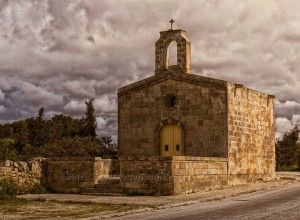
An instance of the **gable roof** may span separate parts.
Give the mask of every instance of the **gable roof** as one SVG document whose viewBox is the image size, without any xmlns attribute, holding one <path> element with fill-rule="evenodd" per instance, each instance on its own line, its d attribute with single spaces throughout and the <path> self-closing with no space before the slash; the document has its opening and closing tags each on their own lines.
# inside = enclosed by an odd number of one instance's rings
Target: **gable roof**
<svg viewBox="0 0 300 220">
<path fill-rule="evenodd" d="M 178 81 L 192 83 L 190 84 L 195 84 L 218 87 L 222 88 L 226 88 L 227 86 L 227 81 L 225 81 L 217 79 L 207 77 L 193 74 L 180 73 L 173 71 L 168 71 L 161 74 L 157 74 L 136 82 L 120 88 L 118 90 L 118 95 L 134 90 L 138 90 L 166 80 L 171 79 Z"/>
</svg>

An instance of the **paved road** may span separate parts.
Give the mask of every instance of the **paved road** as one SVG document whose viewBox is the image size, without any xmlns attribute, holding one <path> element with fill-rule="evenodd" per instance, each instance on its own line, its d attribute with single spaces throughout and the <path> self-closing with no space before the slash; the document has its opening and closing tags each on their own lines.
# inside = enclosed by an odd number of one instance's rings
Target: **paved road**
<svg viewBox="0 0 300 220">
<path fill-rule="evenodd" d="M 147 212 L 116 218 L 117 219 L 145 219 L 149 220 L 160 219 L 203 219 L 207 220 L 220 219 L 237 219 L 241 220 L 248 219 L 268 219 L 273 220 L 300 219 L 300 184 L 296 184 L 285 187 L 260 193 L 250 194 L 214 202 L 194 204 L 185 206 Z"/>
</svg>

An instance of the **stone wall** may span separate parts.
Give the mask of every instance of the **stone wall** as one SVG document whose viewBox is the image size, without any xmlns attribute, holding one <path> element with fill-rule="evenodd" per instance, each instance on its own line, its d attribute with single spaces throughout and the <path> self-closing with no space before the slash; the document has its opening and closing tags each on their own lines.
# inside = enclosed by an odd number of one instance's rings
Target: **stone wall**
<svg viewBox="0 0 300 220">
<path fill-rule="evenodd" d="M 171 123 L 180 124 L 184 131 L 184 155 L 189 156 L 216 157 L 227 157 L 227 99 L 226 82 L 190 74 L 183 74 L 169 73 L 147 78 L 141 81 L 119 89 L 118 97 L 119 99 L 118 103 L 119 115 L 118 122 L 119 156 L 159 156 L 160 152 L 159 133 L 162 126 Z M 175 108 L 170 109 L 165 106 L 165 97 L 169 94 L 174 94 L 177 98 L 177 104 Z"/>
<path fill-rule="evenodd" d="M 15 162 L 8 160 L 5 161 L 0 164 L 0 179 L 5 178 L 12 179 L 19 186 L 21 191 L 26 192 L 34 185 L 38 183 L 43 183 L 45 175 L 44 171 L 44 167 L 43 164 L 44 158 L 36 158 L 38 159 L 34 159 L 27 162 L 21 161 L 23 162 Z"/>
<path fill-rule="evenodd" d="M 275 174 L 275 148 L 274 125 L 274 97 L 257 91 L 246 88 L 238 84 L 228 83 L 228 135 L 229 139 L 228 142 L 229 152 L 228 156 L 229 160 L 229 165 L 230 183 L 233 184 L 252 180 L 256 178 L 266 177 L 273 177 Z"/>
<path fill-rule="evenodd" d="M 197 192 L 204 189 L 218 188 L 219 187 L 226 186 L 228 183 L 228 169 L 227 171 L 228 160 L 227 158 L 191 157 L 180 157 L 178 158 L 173 158 L 172 165 L 174 181 L 174 194 L 178 195 Z"/>
<path fill-rule="evenodd" d="M 168 157 L 143 157 L 120 157 L 120 168 L 121 176 L 120 183 L 121 185 L 127 193 L 137 193 L 149 195 L 155 194 L 166 195 L 177 195 L 195 192 L 207 188 L 212 188 L 227 185 L 227 164 L 228 160 L 225 158 L 191 157 L 180 156 Z"/>
<path fill-rule="evenodd" d="M 75 193 L 79 192 L 83 189 L 88 188 L 93 188 L 96 183 L 98 183 L 99 179 L 106 176 L 119 174 L 119 166 L 117 160 L 107 159 L 103 159 L 99 157 L 54 157 L 47 159 L 46 172 L 47 176 L 46 180 L 46 184 L 48 188 L 56 192 L 67 193 Z"/>
</svg>

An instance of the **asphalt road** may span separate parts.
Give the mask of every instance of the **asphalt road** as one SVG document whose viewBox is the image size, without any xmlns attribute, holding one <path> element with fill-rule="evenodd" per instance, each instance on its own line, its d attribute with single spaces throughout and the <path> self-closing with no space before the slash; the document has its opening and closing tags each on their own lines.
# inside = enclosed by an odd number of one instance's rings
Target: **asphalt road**
<svg viewBox="0 0 300 220">
<path fill-rule="evenodd" d="M 159 219 L 190 219 L 203 219 L 207 220 L 220 219 L 237 219 L 241 220 L 248 219 L 266 219 L 275 220 L 300 219 L 300 184 L 294 184 L 282 188 L 251 194 L 244 195 L 225 200 L 206 203 L 199 203 L 191 205 L 170 208 L 168 209 L 156 210 L 127 216 L 123 216 L 115 219 L 131 219 L 129 220 L 144 219 L 150 220 Z"/>
</svg>

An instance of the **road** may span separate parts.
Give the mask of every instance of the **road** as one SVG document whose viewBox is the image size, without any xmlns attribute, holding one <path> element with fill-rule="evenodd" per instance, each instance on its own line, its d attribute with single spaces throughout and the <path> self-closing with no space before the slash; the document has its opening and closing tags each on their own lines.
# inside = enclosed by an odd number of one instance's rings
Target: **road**
<svg viewBox="0 0 300 220">
<path fill-rule="evenodd" d="M 237 219 L 241 220 L 248 219 L 267 219 L 274 220 L 300 219 L 300 184 L 294 184 L 272 190 L 244 195 L 219 201 L 204 203 L 200 203 L 184 206 L 158 210 L 120 217 L 114 219 L 126 219 L 130 220 L 143 219 L 151 220 L 158 219 L 181 219 L 203 219 L 207 220 L 222 219 L 227 220 Z"/>
</svg>

